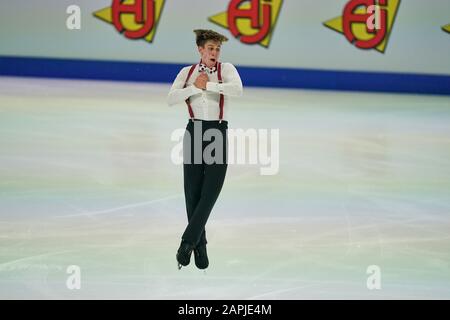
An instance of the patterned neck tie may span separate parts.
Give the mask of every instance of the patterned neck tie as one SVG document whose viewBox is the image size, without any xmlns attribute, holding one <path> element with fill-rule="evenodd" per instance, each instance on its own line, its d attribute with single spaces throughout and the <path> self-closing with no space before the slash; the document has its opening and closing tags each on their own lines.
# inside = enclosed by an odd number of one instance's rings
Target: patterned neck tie
<svg viewBox="0 0 450 320">
<path fill-rule="evenodd" d="M 216 65 L 211 68 L 207 67 L 205 64 L 201 63 L 200 62 L 199 67 L 198 71 L 200 72 L 204 72 L 203 71 L 208 73 L 211 74 L 215 73 L 217 70 L 217 69 Z"/>
</svg>

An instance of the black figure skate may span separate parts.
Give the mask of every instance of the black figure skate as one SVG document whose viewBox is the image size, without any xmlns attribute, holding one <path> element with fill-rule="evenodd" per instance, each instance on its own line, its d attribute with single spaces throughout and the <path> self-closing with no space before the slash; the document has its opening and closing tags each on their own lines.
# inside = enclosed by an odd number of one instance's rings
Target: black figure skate
<svg viewBox="0 0 450 320">
<path fill-rule="evenodd" d="M 192 252 L 195 248 L 190 244 L 188 242 L 182 241 L 176 255 L 176 258 L 178 262 L 178 269 L 182 269 L 182 266 L 186 266 L 189 265 L 191 257 Z"/>
<path fill-rule="evenodd" d="M 205 269 L 209 266 L 209 262 L 207 254 L 206 244 L 200 244 L 202 245 L 198 245 L 194 250 L 194 253 L 195 263 L 198 269 Z"/>
</svg>

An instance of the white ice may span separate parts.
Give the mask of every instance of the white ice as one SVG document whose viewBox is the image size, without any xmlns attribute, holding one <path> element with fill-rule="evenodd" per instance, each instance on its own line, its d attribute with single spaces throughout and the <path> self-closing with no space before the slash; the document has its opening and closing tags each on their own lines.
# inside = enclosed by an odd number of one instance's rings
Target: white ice
<svg viewBox="0 0 450 320">
<path fill-rule="evenodd" d="M 175 144 L 169 137 L 174 129 L 186 127 L 188 113 L 185 106 L 166 107 L 167 84 L 84 81 L 3 77 L 0 81 L 0 299 L 7 299 L 342 299 L 450 299 L 450 97 L 247 88 L 243 97 L 233 100 L 229 128 L 280 129 L 280 172 L 275 176 L 262 176 L 258 165 L 230 165 L 224 188 L 207 224 L 210 266 L 206 272 L 197 270 L 193 262 L 187 268 L 177 269 L 175 255 L 186 221 L 182 180 L 182 167 L 171 162 L 170 153 Z M 69 265 L 78 265 L 81 271 L 81 289 L 69 290 L 66 285 Z M 367 285 L 368 266 L 379 266 L 381 288 L 370 290 Z"/>
</svg>

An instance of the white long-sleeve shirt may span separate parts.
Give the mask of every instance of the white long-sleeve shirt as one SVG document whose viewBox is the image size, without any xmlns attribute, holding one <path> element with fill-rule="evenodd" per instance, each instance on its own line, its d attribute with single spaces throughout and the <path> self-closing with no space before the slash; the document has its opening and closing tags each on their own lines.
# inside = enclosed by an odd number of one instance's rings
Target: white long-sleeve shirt
<svg viewBox="0 0 450 320">
<path fill-rule="evenodd" d="M 228 111 L 230 103 L 230 97 L 234 97 L 241 96 L 243 92 L 243 88 L 241 79 L 235 67 L 230 63 L 222 63 L 222 84 L 218 83 L 218 73 L 217 71 L 212 74 L 207 74 L 209 78 L 205 91 L 194 86 L 195 79 L 201 74 L 198 70 L 199 66 L 195 68 L 187 84 L 187 88 L 183 88 L 191 66 L 184 67 L 178 74 L 169 92 L 167 101 L 169 106 L 177 104 L 184 104 L 186 114 L 189 118 L 189 113 L 185 102 L 186 98 L 190 98 L 190 102 L 194 115 L 195 119 L 210 120 L 219 120 L 219 115 L 220 111 L 219 104 L 219 97 L 221 92 L 224 96 L 223 120 L 228 120 Z"/>
</svg>

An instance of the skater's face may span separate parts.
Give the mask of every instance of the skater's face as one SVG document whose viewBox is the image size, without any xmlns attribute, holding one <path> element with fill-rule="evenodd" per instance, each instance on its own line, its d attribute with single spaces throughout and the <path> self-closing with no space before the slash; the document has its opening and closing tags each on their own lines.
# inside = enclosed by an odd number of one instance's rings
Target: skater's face
<svg viewBox="0 0 450 320">
<path fill-rule="evenodd" d="M 218 42 L 213 41 L 209 40 L 210 41 L 207 41 L 203 47 L 201 46 L 198 47 L 199 52 L 201 56 L 202 63 L 203 63 L 209 67 L 213 67 L 218 60 L 219 60 L 220 54 L 221 44 Z"/>
</svg>

